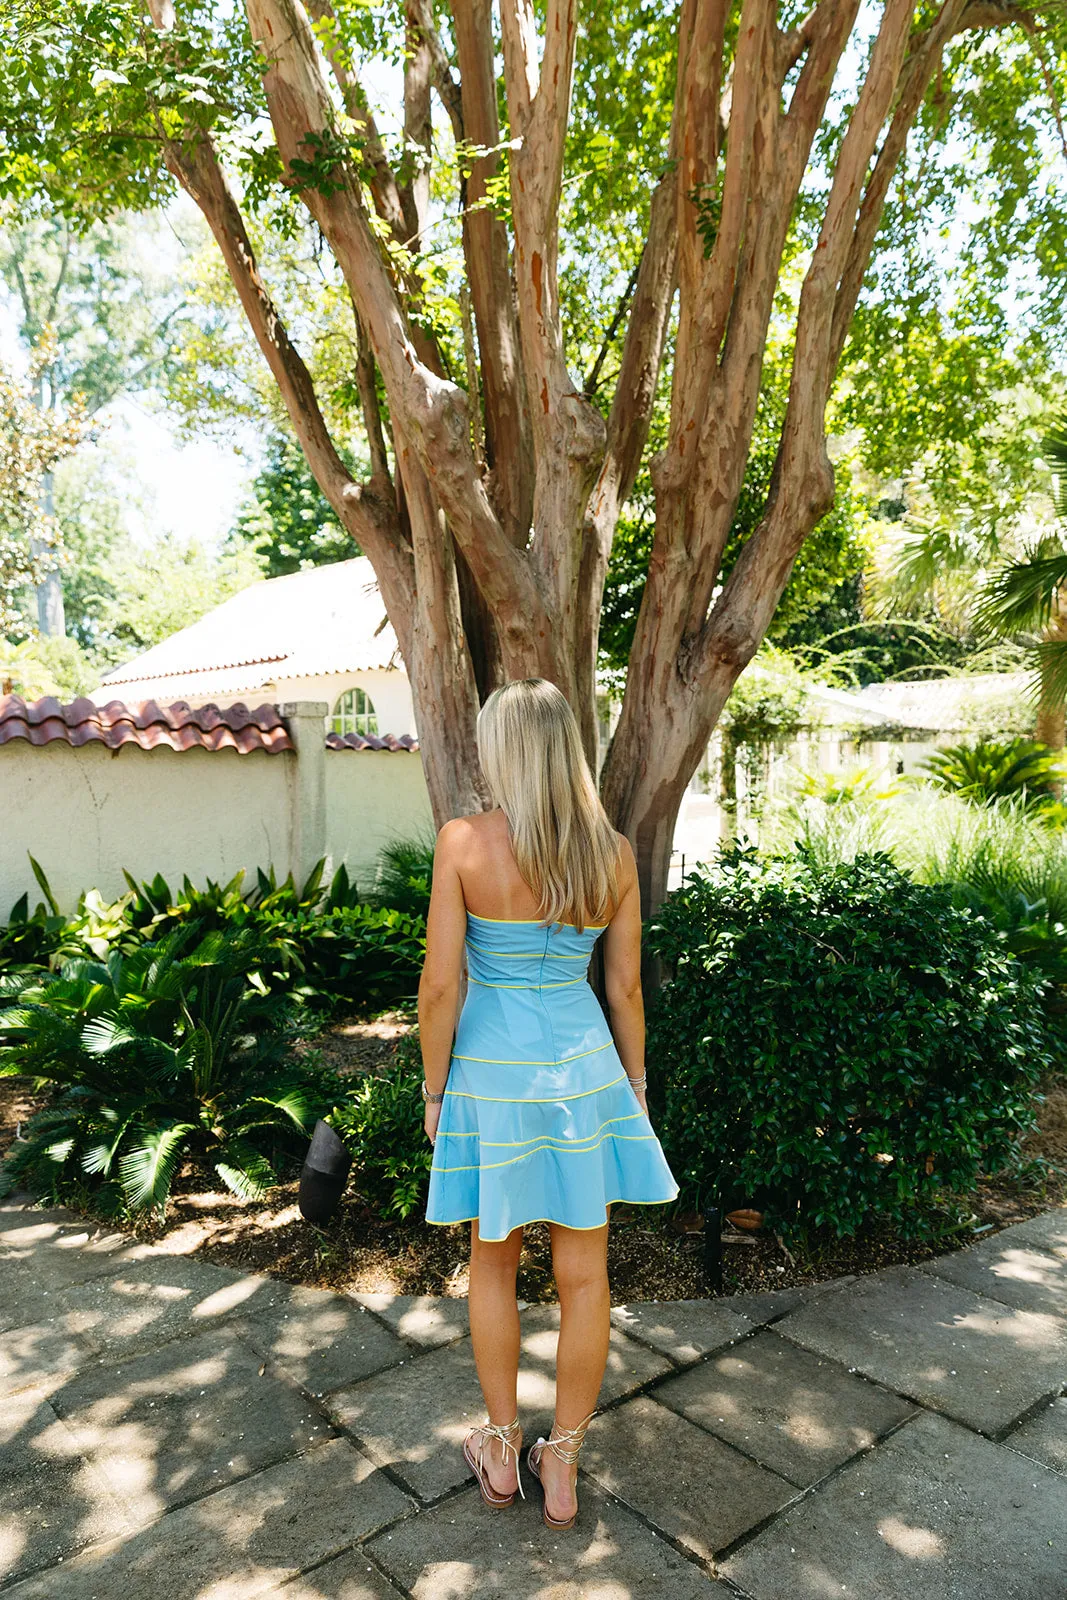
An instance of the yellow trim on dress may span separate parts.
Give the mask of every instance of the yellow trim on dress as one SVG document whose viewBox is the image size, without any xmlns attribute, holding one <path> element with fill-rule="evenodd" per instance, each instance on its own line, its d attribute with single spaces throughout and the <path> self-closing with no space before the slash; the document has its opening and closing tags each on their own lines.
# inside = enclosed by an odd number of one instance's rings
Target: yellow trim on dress
<svg viewBox="0 0 1067 1600">
<path fill-rule="evenodd" d="M 560 1095 L 549 1097 L 491 1097 L 474 1095 L 464 1091 L 445 1089 L 446 1096 L 467 1098 L 492 1103 L 503 1103 L 519 1105 L 536 1104 L 552 1104 L 590 1096 L 624 1080 L 627 1076 L 624 1072 L 621 1076 L 593 1089 L 570 1095 Z"/>
<path fill-rule="evenodd" d="M 475 985 L 497 989 L 538 991 L 544 989 L 553 989 L 558 987 L 575 986 L 586 981 L 584 977 L 576 980 L 566 980 L 547 983 L 513 984 L 490 983 L 470 976 L 467 981 Z"/>
<path fill-rule="evenodd" d="M 542 1153 L 547 1150 L 556 1153 L 563 1153 L 559 1146 L 543 1142 L 534 1149 L 504 1161 L 463 1166 L 431 1166 L 431 1172 L 443 1174 L 471 1171 L 481 1171 L 497 1169 L 529 1158 L 535 1154 Z M 605 1135 L 596 1145 L 581 1149 L 566 1149 L 566 1153 L 595 1153 L 609 1140 L 623 1140 L 627 1142 L 646 1142 L 657 1139 L 655 1134 L 632 1136 L 611 1133 Z"/>
<path fill-rule="evenodd" d="M 573 1061 L 613 1047 L 614 1040 L 610 1039 L 602 1045 L 577 1054 L 556 1060 L 531 1061 L 526 1059 L 518 1060 L 503 1060 L 495 1058 L 480 1058 L 453 1052 L 451 1060 L 471 1061 L 483 1064 L 501 1065 L 546 1066 L 556 1067 L 566 1065 Z M 473 1095 L 472 1098 L 482 1098 Z M 564 1097 L 551 1097 L 555 1099 Z"/>
<path fill-rule="evenodd" d="M 591 1134 L 581 1139 L 569 1140 L 562 1140 L 554 1136 L 540 1135 L 524 1141 L 494 1141 L 482 1140 L 483 1146 L 489 1148 L 507 1147 L 520 1148 L 525 1145 L 544 1143 L 559 1144 L 564 1148 L 571 1148 L 587 1144 L 594 1139 L 606 1128 L 616 1123 L 640 1119 L 645 1113 L 639 1112 L 606 1120 Z M 439 1129 L 435 1137 L 481 1137 L 478 1130 L 466 1132 Z M 439 1168 L 436 1170 L 465 1170 Z"/>
<path fill-rule="evenodd" d="M 511 1232 L 541 1222 L 575 1231 L 596 1231 L 608 1225 L 607 1209 L 616 1204 L 651 1206 L 671 1204 L 677 1197 L 678 1192 L 676 1188 L 676 1193 L 668 1199 L 647 1201 L 633 1200 L 624 1200 L 621 1196 L 605 1201 L 606 1212 L 605 1223 L 594 1225 L 575 1225 L 560 1222 L 553 1218 L 541 1217 L 532 1217 L 515 1224 L 507 1235 L 496 1238 L 486 1238 L 480 1235 L 481 1243 L 505 1242 Z M 470 1216 L 447 1220 L 424 1218 L 427 1224 L 433 1226 L 455 1226 L 480 1220 L 476 1213 Z"/>
<path fill-rule="evenodd" d="M 471 912 L 467 909 L 466 914 L 475 920 L 502 925 L 513 925 L 536 926 L 544 928 L 546 932 L 550 932 L 551 928 L 558 927 L 570 928 L 577 932 L 577 928 L 575 924 L 556 923 L 549 925 L 538 919 L 505 919 L 484 917 Z M 608 925 L 587 925 L 582 932 L 597 931 L 604 931 Z"/>
</svg>

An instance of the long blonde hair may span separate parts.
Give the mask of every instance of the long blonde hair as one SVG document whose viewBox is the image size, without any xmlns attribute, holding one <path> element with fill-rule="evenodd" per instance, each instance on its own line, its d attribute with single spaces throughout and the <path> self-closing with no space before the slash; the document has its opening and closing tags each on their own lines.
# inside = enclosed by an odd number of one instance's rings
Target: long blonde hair
<svg viewBox="0 0 1067 1600">
<path fill-rule="evenodd" d="M 546 679 L 530 678 L 507 683 L 490 694 L 477 719 L 477 739 L 480 762 L 492 796 L 504 813 L 519 874 L 538 897 L 538 914 L 546 924 L 571 923 L 581 931 L 587 924 L 610 920 L 617 887 L 619 842 L 600 801 L 585 755 L 574 714 L 560 690 Z"/>
</svg>

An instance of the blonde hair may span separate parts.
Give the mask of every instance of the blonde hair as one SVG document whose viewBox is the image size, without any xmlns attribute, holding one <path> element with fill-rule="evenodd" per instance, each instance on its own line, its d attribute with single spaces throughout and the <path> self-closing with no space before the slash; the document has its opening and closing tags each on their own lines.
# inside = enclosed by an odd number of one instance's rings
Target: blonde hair
<svg viewBox="0 0 1067 1600">
<path fill-rule="evenodd" d="M 546 679 L 530 678 L 507 683 L 490 694 L 477 719 L 477 742 L 481 766 L 493 797 L 506 816 L 511 844 L 520 875 L 538 897 L 538 914 L 546 924 L 571 923 L 581 931 L 587 924 L 610 920 L 617 888 L 619 840 L 601 804 L 585 755 L 574 714 L 560 690 Z"/>
</svg>

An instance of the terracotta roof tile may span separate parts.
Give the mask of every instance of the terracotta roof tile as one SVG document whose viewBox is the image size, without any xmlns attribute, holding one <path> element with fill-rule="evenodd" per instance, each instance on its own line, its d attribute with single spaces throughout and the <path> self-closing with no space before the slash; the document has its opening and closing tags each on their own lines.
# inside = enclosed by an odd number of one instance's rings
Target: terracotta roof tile
<svg viewBox="0 0 1067 1600">
<path fill-rule="evenodd" d="M 407 735 L 398 737 L 391 734 L 379 736 L 365 736 L 355 733 L 340 735 L 334 732 L 328 732 L 326 736 L 326 745 L 328 750 L 345 751 L 384 750 L 402 752 L 413 752 L 419 749 L 418 739 L 413 736 Z"/>
<path fill-rule="evenodd" d="M 213 704 L 193 709 L 183 701 L 164 707 L 151 700 L 128 705 L 116 700 L 101 707 L 82 697 L 66 705 L 51 697 L 25 703 L 18 695 L 0 696 L 0 745 L 20 738 L 38 747 L 59 740 L 77 748 L 96 741 L 114 750 L 129 742 L 147 750 L 165 746 L 178 751 L 193 748 L 234 749 L 243 754 L 258 750 L 274 753 L 294 749 L 286 726 L 275 707 L 266 704 L 252 710 L 240 703 L 221 709 Z"/>
</svg>

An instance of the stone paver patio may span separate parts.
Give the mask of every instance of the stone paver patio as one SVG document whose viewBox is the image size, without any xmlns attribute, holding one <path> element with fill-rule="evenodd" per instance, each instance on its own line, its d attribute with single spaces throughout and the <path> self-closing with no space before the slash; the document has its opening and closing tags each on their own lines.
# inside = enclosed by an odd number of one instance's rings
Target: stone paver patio
<svg viewBox="0 0 1067 1600">
<path fill-rule="evenodd" d="M 1067 1208 L 1051 1212 L 934 1261 L 779 1294 L 616 1307 L 603 1406 L 583 1453 L 579 1528 L 559 1536 L 542 1527 L 538 1491 L 506 1513 L 486 1512 L 458 1453 L 464 1430 L 482 1415 L 462 1301 L 338 1295 L 233 1272 L 12 1200 L 0 1206 L 0 1590 L 12 1600 L 320 1600 L 467 1600 L 703 1600 L 1067 1600 Z M 520 1397 L 529 1439 L 551 1421 L 555 1308 L 525 1309 Z"/>
</svg>

